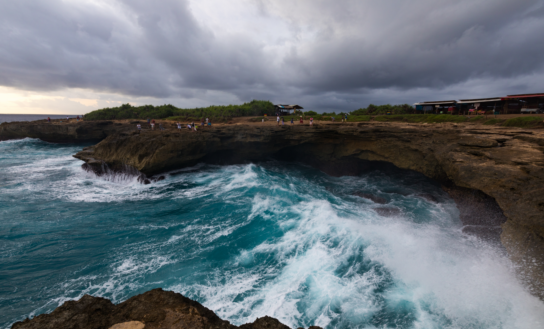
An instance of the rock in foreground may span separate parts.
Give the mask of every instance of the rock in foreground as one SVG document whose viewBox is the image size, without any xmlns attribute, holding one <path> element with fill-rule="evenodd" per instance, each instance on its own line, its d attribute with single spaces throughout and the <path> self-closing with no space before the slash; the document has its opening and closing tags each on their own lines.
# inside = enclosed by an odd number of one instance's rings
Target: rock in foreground
<svg viewBox="0 0 544 329">
<path fill-rule="evenodd" d="M 107 299 L 86 295 L 77 301 L 68 301 L 49 314 L 45 314 L 13 324 L 12 329 L 147 329 L 231 329 L 239 328 L 244 329 L 288 329 L 289 327 L 281 323 L 276 319 L 266 316 L 258 319 L 252 323 L 245 324 L 239 327 L 219 318 L 216 314 L 199 303 L 174 292 L 164 291 L 159 288 L 133 297 L 122 303 L 116 305 Z M 309 327 L 313 329 L 317 329 L 320 327 Z"/>
</svg>

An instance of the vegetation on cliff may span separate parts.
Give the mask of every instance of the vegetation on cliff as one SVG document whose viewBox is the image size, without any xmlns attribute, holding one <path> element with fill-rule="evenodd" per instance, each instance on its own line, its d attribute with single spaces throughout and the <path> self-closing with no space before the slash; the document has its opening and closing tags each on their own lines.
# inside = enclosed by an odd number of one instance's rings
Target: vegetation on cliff
<svg viewBox="0 0 544 329">
<path fill-rule="evenodd" d="M 433 115 L 411 114 L 406 115 L 392 115 L 378 116 L 374 117 L 374 121 L 389 122 L 398 121 L 402 122 L 421 123 L 428 123 L 451 122 L 463 122 L 467 121 L 467 118 L 463 116 L 457 116 L 445 114 Z"/>
<path fill-rule="evenodd" d="M 377 115 L 390 113 L 391 114 L 404 114 L 411 113 L 414 109 L 412 105 L 407 104 L 393 105 L 388 104 L 382 105 L 377 105 L 371 104 L 366 108 L 361 108 L 357 110 L 350 112 L 350 114 L 358 116 L 359 115 Z"/>
<path fill-rule="evenodd" d="M 405 115 L 382 115 L 373 117 L 373 121 L 388 122 L 398 122 L 421 123 L 433 123 L 452 122 L 456 123 L 471 122 L 481 122 L 486 125 L 494 125 L 499 124 L 508 127 L 532 127 L 543 123 L 543 119 L 539 117 L 520 117 L 504 120 L 493 118 L 488 120 L 483 116 L 471 116 L 469 117 L 460 115 L 442 114 L 430 114 L 426 115 L 420 114 L 409 114 Z"/>
<path fill-rule="evenodd" d="M 543 122 L 543 118 L 539 117 L 536 117 L 528 116 L 526 117 L 522 117 L 512 118 L 507 120 L 502 124 L 503 126 L 512 127 L 527 127 L 536 125 Z"/>
<path fill-rule="evenodd" d="M 255 116 L 267 114 L 270 115 L 274 114 L 274 106 L 270 101 L 254 100 L 253 101 L 239 105 L 215 106 L 215 105 L 203 108 L 183 109 L 170 105 L 152 106 L 154 105 L 133 106 L 127 103 L 117 107 L 100 109 L 89 113 L 84 116 L 84 120 L 109 120 L 132 119 L 145 119 L 149 118 L 156 119 L 166 119 L 179 120 L 194 119 L 206 117 L 212 118 L 216 121 L 221 121 L 232 117 Z"/>
</svg>

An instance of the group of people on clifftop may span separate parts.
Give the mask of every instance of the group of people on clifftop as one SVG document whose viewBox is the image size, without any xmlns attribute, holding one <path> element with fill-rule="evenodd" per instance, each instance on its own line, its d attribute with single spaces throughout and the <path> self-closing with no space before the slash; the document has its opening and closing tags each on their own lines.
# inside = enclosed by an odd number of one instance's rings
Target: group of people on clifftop
<svg viewBox="0 0 544 329">
<path fill-rule="evenodd" d="M 209 117 L 205 119 L 201 119 L 200 126 L 197 123 L 196 125 L 194 121 L 186 125 L 187 129 L 193 132 L 197 132 L 200 127 L 202 128 L 207 126 L 210 127 L 212 126 L 212 121 Z M 154 119 L 149 119 L 148 117 L 147 122 L 151 130 L 155 130 L 156 123 Z M 277 115 L 277 125 L 285 125 L 285 119 L 283 116 Z M 177 129 L 180 133 L 183 128 L 183 124 L 179 122 L 176 122 Z M 139 133 L 141 133 L 142 127 L 139 122 L 136 127 Z M 314 117 L 309 117 L 309 125 L 313 126 Z M 159 123 L 158 130 L 166 130 L 161 123 Z M 303 116 L 300 116 L 299 121 L 300 124 L 304 124 L 304 120 Z M 347 122 L 347 115 L 342 118 L 342 122 Z M 294 117 L 291 117 L 290 123 L 294 126 Z M 335 118 L 331 115 L 331 121 L 335 123 Z M 262 122 L 266 121 L 263 118 Z"/>
<path fill-rule="evenodd" d="M 192 122 L 187 124 L 186 126 L 188 130 L 195 132 L 197 132 L 199 126 L 194 121 Z M 211 127 L 212 125 L 212 119 L 208 118 L 201 120 L 200 127 L 203 127 L 202 128 L 206 126 Z M 150 128 L 150 130 L 154 131 L 155 129 L 156 123 L 154 119 L 149 119 L 148 117 L 147 122 Z M 183 129 L 182 127 L 182 123 L 176 121 L 176 125 L 179 132 Z M 136 128 L 139 134 L 140 132 L 141 134 L 142 127 L 140 123 L 137 123 Z M 163 127 L 162 123 L 158 123 L 158 130 L 162 131 L 167 129 Z"/>
<path fill-rule="evenodd" d="M 277 115 L 277 125 L 279 126 L 281 120 L 281 122 L 282 127 L 285 123 L 284 117 L 282 116 Z M 302 116 L 300 116 L 299 123 L 302 124 L 304 123 L 304 120 Z M 309 122 L 311 127 L 313 124 L 313 117 L 310 117 Z M 291 117 L 291 125 L 295 124 L 294 123 L 294 119 L 295 118 Z M 263 121 L 264 123 L 264 118 Z"/>
</svg>

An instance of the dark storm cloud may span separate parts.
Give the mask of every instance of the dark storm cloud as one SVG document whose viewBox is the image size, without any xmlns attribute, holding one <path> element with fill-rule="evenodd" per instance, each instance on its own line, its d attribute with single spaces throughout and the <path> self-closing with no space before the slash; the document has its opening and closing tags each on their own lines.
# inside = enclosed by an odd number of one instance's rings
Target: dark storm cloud
<svg viewBox="0 0 544 329">
<path fill-rule="evenodd" d="M 263 75 L 264 62 L 263 55 L 258 48 L 235 37 L 225 40 L 217 40 L 212 33 L 199 26 L 183 1 L 130 1 L 114 3 L 111 8 L 58 1 L 15 1 L 1 3 L 0 8 L 2 37 L 0 41 L 0 81 L 2 85 L 35 90 L 53 90 L 68 87 L 75 87 L 140 96 L 166 97 L 178 92 L 182 87 L 222 90 L 258 83 L 257 75 Z"/>
<path fill-rule="evenodd" d="M 351 22 L 352 12 L 337 13 L 333 22 L 319 36 L 317 41 L 302 52 L 298 52 L 285 59 L 286 71 L 291 72 L 305 82 L 310 92 L 340 91 L 362 88 L 391 88 L 442 87 L 480 77 L 514 77 L 542 69 L 544 61 L 544 35 L 538 31 L 544 31 L 544 16 L 542 12 L 542 2 L 536 1 L 458 1 L 445 5 L 441 1 L 439 9 L 431 2 L 408 2 L 410 7 L 387 10 L 374 6 L 376 17 L 366 17 L 364 22 Z M 360 30 L 360 34 L 342 33 L 346 20 Z"/>
<path fill-rule="evenodd" d="M 476 91 L 486 97 L 509 92 L 544 91 L 544 4 L 541 0 L 379 1 L 255 1 L 262 19 L 271 17 L 287 27 L 289 35 L 278 33 L 276 48 L 266 48 L 270 39 L 256 40 L 250 31 L 239 33 L 218 33 L 204 22 L 197 20 L 186 1 L 163 0 L 154 2 L 141 0 L 101 2 L 20 0 L 0 2 L 0 85 L 29 90 L 57 90 L 67 88 L 84 88 L 101 92 L 112 92 L 136 97 L 179 98 L 203 97 L 198 91 L 223 91 L 236 95 L 240 100 L 263 99 L 284 102 L 304 102 L 317 109 L 353 109 L 370 103 L 407 102 L 444 97 L 458 98 L 469 97 Z M 258 23 L 259 17 L 247 17 Z M 227 20 L 217 24 L 233 24 Z"/>
</svg>

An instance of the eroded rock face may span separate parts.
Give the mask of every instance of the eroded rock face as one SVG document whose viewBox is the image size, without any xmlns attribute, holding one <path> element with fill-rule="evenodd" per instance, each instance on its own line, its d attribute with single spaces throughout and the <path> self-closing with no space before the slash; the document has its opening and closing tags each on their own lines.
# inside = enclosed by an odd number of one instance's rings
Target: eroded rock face
<svg viewBox="0 0 544 329">
<path fill-rule="evenodd" d="M 234 329 L 238 328 L 249 329 L 288 329 L 289 327 L 281 323 L 276 319 L 269 317 L 260 318 L 253 322 L 237 327 L 224 320 L 220 319 L 215 313 L 195 301 L 189 299 L 177 293 L 154 289 L 143 294 L 135 296 L 122 303 L 115 305 L 108 300 L 103 298 L 86 295 L 78 301 L 68 301 L 49 314 L 45 314 L 13 324 L 12 329 L 161 329 Z"/>
</svg>

